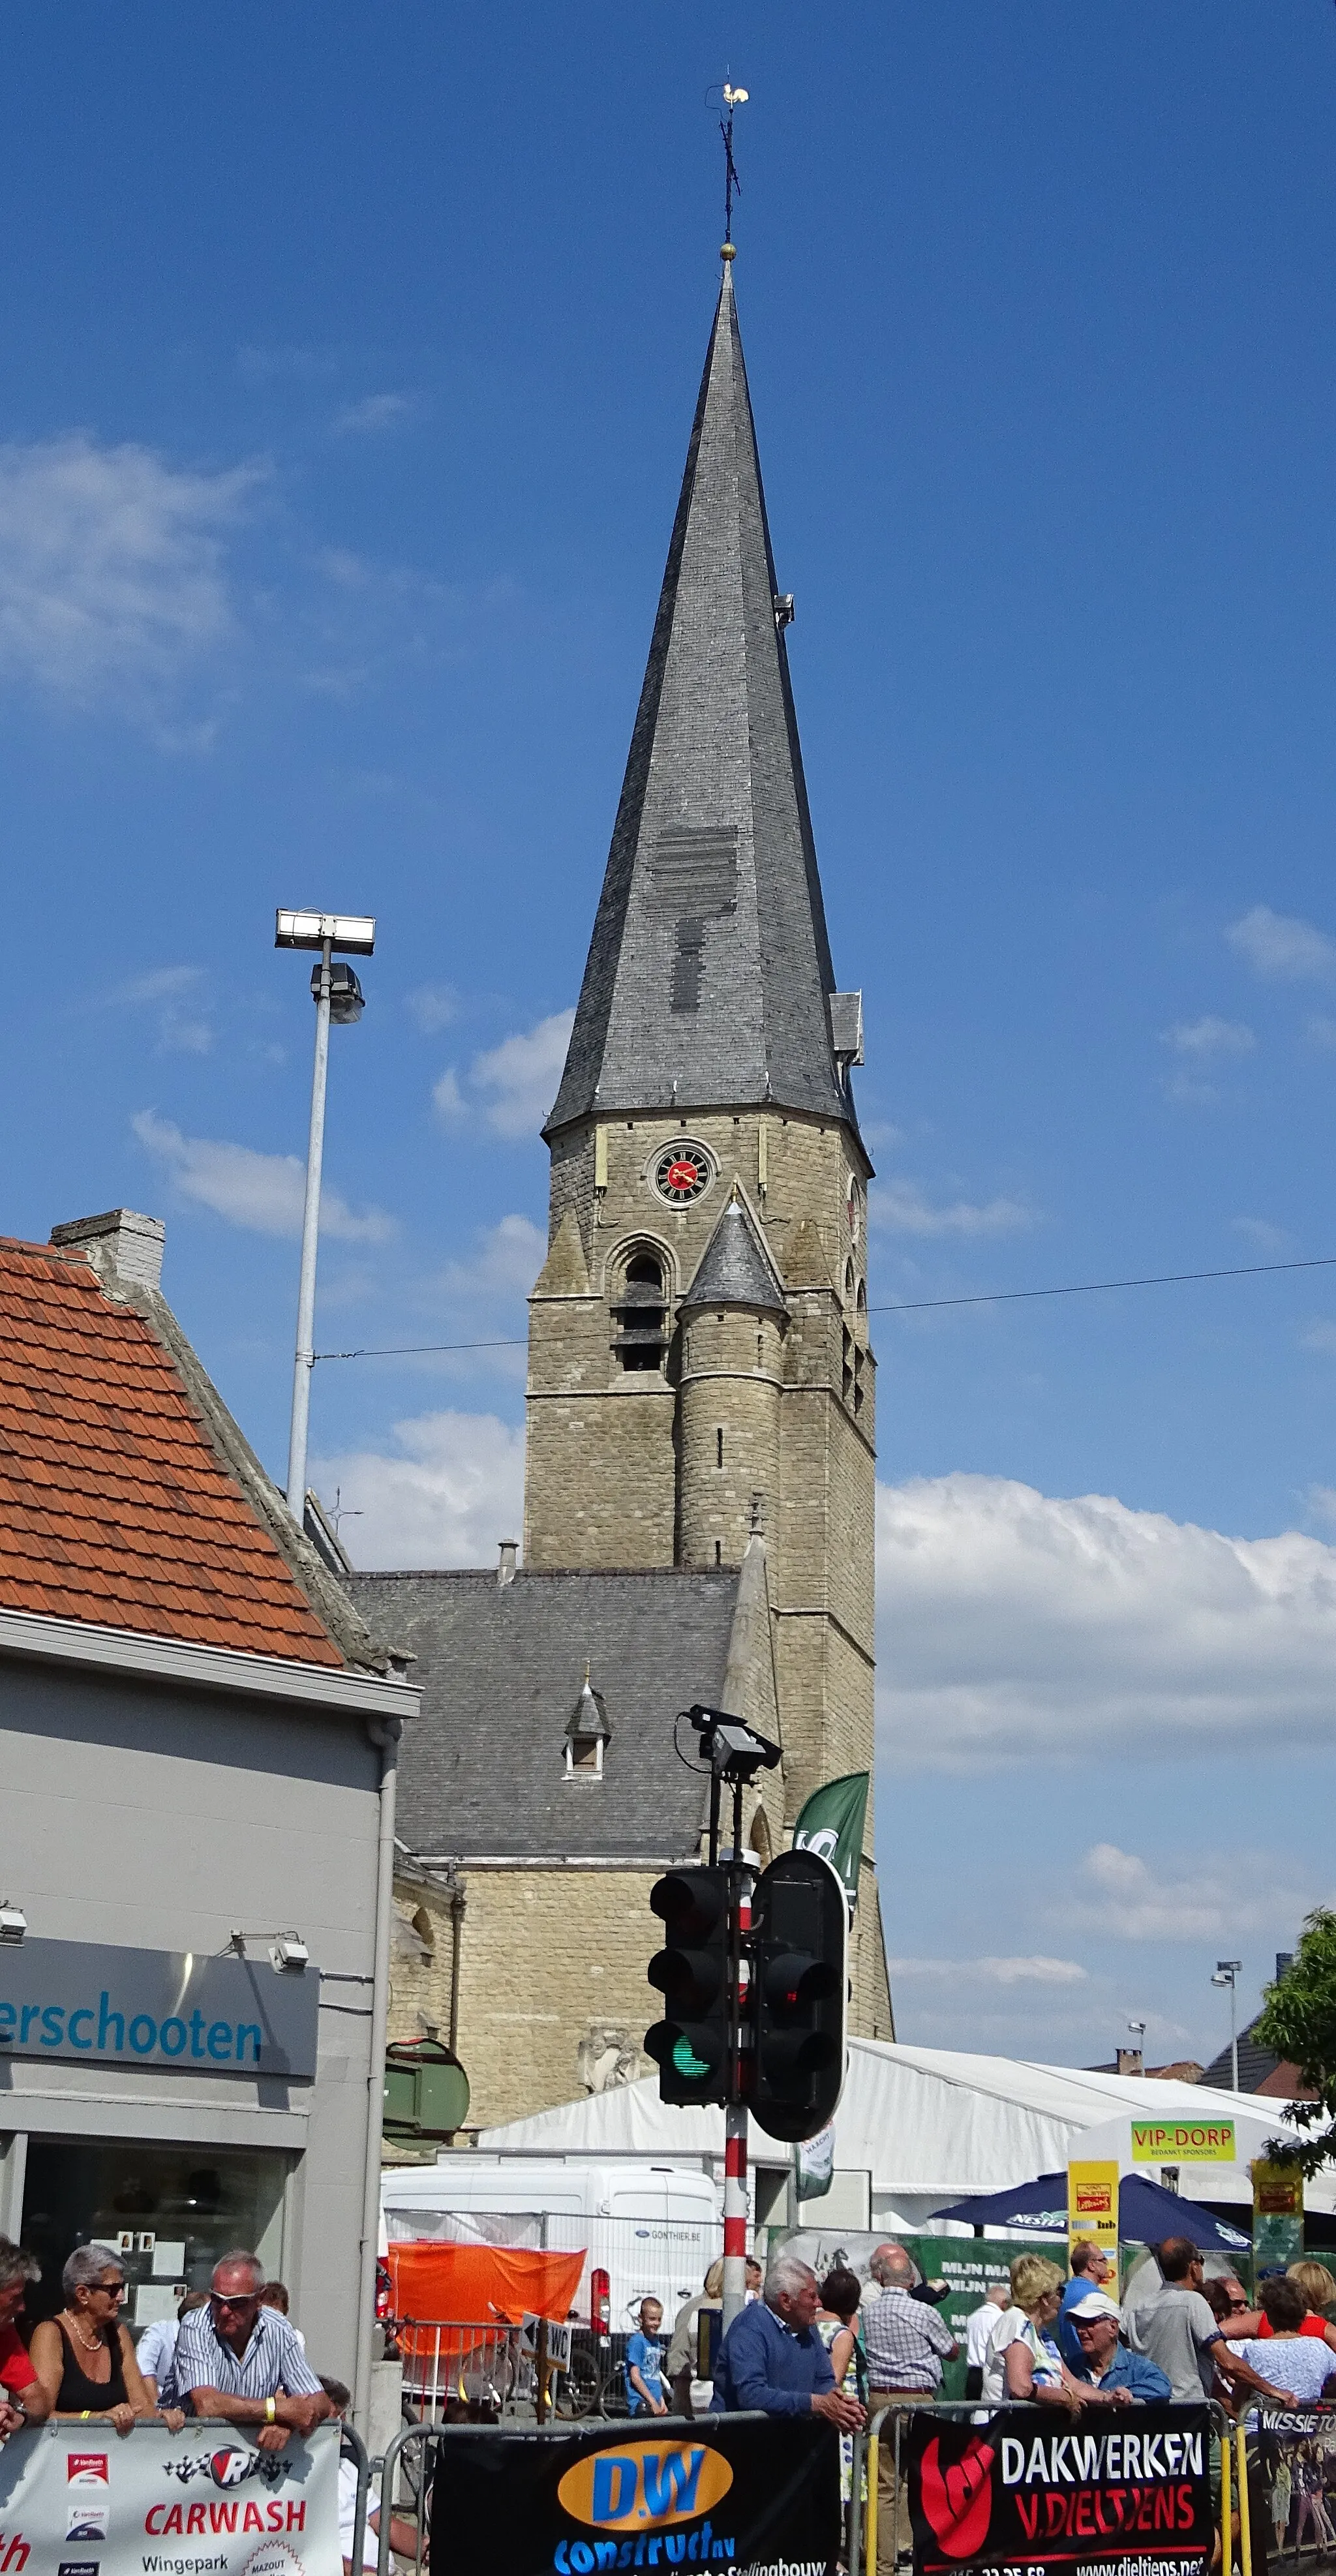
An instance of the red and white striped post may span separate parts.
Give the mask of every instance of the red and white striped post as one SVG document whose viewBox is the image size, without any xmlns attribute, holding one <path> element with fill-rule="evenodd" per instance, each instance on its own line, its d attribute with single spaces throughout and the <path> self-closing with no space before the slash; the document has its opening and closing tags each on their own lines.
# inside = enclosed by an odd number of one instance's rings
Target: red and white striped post
<svg viewBox="0 0 1336 2576">
<path fill-rule="evenodd" d="M 742 2037 L 748 2026 L 747 1991 L 750 1970 L 744 1942 L 750 1932 L 752 1875 L 735 1849 L 733 1861 L 736 1916 L 734 1946 L 734 2035 L 732 2097 L 725 2107 L 725 2169 L 723 2209 L 724 2251 L 722 2322 L 724 2332 L 745 2306 L 748 2208 L 747 2179 L 747 2116 Z"/>
<path fill-rule="evenodd" d="M 730 2102 L 725 2108 L 725 2168 L 723 2218 L 724 2237 L 723 2326 L 725 2331 L 746 2304 L 747 2166 L 747 2113 L 745 2105 Z"/>
</svg>

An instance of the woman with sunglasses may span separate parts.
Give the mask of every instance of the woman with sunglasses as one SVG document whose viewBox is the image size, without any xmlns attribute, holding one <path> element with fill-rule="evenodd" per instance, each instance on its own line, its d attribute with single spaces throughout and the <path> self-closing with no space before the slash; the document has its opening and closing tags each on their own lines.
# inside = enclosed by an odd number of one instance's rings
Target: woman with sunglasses
<svg viewBox="0 0 1336 2576">
<path fill-rule="evenodd" d="M 153 2415 L 154 2407 L 137 2364 L 133 2342 L 119 2311 L 127 2288 L 118 2258 L 109 2246 L 90 2244 L 69 2255 L 61 2278 L 66 2303 L 56 2317 L 39 2322 L 31 2339 L 30 2360 L 58 2419 L 108 2418 L 120 2436 L 128 2435 L 136 2421 Z"/>
</svg>

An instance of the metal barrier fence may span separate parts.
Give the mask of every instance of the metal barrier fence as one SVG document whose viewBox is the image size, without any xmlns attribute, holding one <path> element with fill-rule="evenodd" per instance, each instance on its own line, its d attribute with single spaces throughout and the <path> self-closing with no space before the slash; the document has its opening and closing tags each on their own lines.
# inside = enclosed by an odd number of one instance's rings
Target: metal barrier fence
<svg viewBox="0 0 1336 2576">
<path fill-rule="evenodd" d="M 1025 2412 L 1038 2419 L 1050 2417 L 1052 2409 L 1011 2399 L 997 2406 L 976 2400 L 927 2403 L 918 2398 L 911 2404 L 879 2407 L 853 2441 L 851 2488 L 845 2532 L 845 2562 L 851 2576 L 875 2576 L 880 2558 L 893 2568 L 902 2548 L 913 2546 L 907 2518 L 907 2482 L 902 2452 L 909 2424 L 915 2415 L 986 2422 L 995 2414 Z M 391 2576 L 391 2555 L 422 2576 L 433 2479 L 442 2448 L 461 2435 L 475 2436 L 477 2427 L 436 2423 L 407 2426 L 392 2440 L 379 2467 L 378 2576 Z M 1220 2452 L 1220 2555 L 1216 2576 L 1252 2576 L 1252 2543 L 1246 2431 L 1213 2402 L 1208 2406 Z M 885 2550 L 879 2521 L 886 2418 L 893 2418 L 889 2436 L 892 2448 L 890 2545 Z M 413 2551 L 392 2551 L 392 2527 L 397 2507 L 409 2506 L 415 2526 Z M 572 2428 L 569 2424 L 527 2431 L 527 2439 L 568 2439 Z M 359 2443 L 359 2542 L 366 2488 L 365 2454 Z M 1236 2497 L 1239 2523 L 1237 2563 L 1234 2552 L 1233 2523 Z M 680 2419 L 664 2419 L 664 2431 Z"/>
<path fill-rule="evenodd" d="M 847 2563 L 852 2576 L 875 2576 L 881 2556 L 893 2569 L 902 2547 L 913 2548 L 907 2515 L 907 2481 L 903 2465 L 903 2444 L 909 2422 L 918 2415 L 986 2422 L 995 2414 L 1026 2411 L 1040 2419 L 1053 2411 L 1035 2402 L 1008 2398 L 996 2404 L 978 2400 L 925 2402 L 920 2396 L 902 2405 L 891 2403 L 877 2408 L 854 2438 L 847 2535 Z M 1222 2408 L 1212 2400 L 1209 2405 L 1222 2458 L 1222 2557 L 1218 2576 L 1233 2576 L 1230 2460 L 1236 2449 L 1241 2524 L 1238 2576 L 1252 2576 L 1245 2427 L 1232 2425 Z M 886 2482 L 891 2496 L 891 2537 L 888 2551 L 881 2552 L 880 2517 L 884 2436 L 880 2428 L 893 2417 L 891 2475 Z"/>
</svg>

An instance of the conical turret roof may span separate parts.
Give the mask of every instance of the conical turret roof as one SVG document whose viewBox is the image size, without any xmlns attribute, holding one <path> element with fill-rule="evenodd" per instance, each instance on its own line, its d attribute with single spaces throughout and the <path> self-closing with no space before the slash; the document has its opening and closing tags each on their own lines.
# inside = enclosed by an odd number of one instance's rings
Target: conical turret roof
<svg viewBox="0 0 1336 2576">
<path fill-rule="evenodd" d="M 740 1306 L 782 1316 L 787 1312 L 784 1291 L 766 1244 L 741 1199 L 735 1193 L 721 1215 L 708 1242 L 689 1289 L 681 1303 L 681 1312 L 712 1306 Z"/>
<path fill-rule="evenodd" d="M 563 1079 L 546 1133 L 599 1111 L 773 1104 L 854 1125 L 853 1106 L 832 1046 L 830 1003 L 834 983 L 782 627 L 792 604 L 779 600 L 729 266 L 725 266 L 616 825 Z"/>
</svg>

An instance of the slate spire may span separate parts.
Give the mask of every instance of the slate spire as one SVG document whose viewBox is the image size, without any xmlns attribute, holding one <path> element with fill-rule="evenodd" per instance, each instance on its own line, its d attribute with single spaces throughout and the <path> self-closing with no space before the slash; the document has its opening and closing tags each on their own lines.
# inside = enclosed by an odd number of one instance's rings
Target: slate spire
<svg viewBox="0 0 1336 2576">
<path fill-rule="evenodd" d="M 778 596 L 732 283 L 726 262 L 611 849 L 561 1087 L 545 1133 L 598 1112 L 772 1105 L 854 1125 L 839 1012 L 832 1041 L 832 969 L 783 634 L 791 603 Z"/>
</svg>

